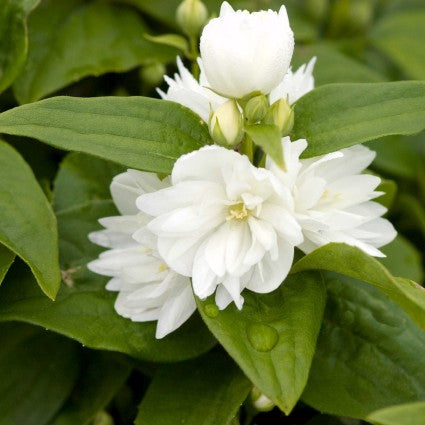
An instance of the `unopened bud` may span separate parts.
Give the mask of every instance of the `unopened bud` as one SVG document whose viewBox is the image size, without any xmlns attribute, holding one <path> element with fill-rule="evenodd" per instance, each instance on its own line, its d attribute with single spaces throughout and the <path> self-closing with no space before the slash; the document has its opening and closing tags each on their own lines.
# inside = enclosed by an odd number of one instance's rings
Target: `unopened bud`
<svg viewBox="0 0 425 425">
<path fill-rule="evenodd" d="M 294 125 L 294 111 L 286 100 L 282 98 L 272 104 L 266 116 L 265 121 L 266 124 L 273 124 L 277 126 L 281 132 L 281 136 L 287 136 L 291 131 Z"/>
<path fill-rule="evenodd" d="M 265 95 L 259 95 L 250 99 L 245 106 L 244 111 L 249 123 L 256 123 L 262 120 L 266 115 L 269 108 L 269 104 L 267 99 Z"/>
<path fill-rule="evenodd" d="M 176 18 L 178 23 L 184 32 L 189 36 L 197 36 L 201 31 L 201 30 L 206 23 L 208 19 L 208 11 L 204 3 L 200 0 L 183 0 L 177 9 L 176 14 Z"/>
<path fill-rule="evenodd" d="M 140 76 L 145 83 L 150 87 L 154 87 L 160 84 L 166 71 L 165 66 L 161 63 L 157 62 L 146 66 L 140 69 Z"/>
<path fill-rule="evenodd" d="M 269 398 L 262 393 L 255 387 L 254 387 L 251 392 L 251 398 L 253 405 L 255 409 L 261 412 L 265 412 L 269 411 L 273 409 L 275 405 Z"/>
<path fill-rule="evenodd" d="M 242 140 L 243 132 L 243 118 L 235 100 L 228 100 L 217 108 L 215 112 L 211 114 L 209 126 L 210 133 L 215 143 L 224 146 L 233 146 L 237 144 Z"/>
</svg>

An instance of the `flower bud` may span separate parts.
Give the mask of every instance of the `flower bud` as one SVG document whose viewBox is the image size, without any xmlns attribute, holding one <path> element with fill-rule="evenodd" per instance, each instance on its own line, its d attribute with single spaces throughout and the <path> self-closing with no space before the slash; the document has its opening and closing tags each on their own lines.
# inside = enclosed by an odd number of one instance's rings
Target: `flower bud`
<svg viewBox="0 0 425 425">
<path fill-rule="evenodd" d="M 293 127 L 294 123 L 294 112 L 289 103 L 285 99 L 281 98 L 272 104 L 265 118 L 265 124 L 273 124 L 277 126 L 281 132 L 282 137 L 289 135 Z"/>
<path fill-rule="evenodd" d="M 266 95 L 259 95 L 250 99 L 247 103 L 244 109 L 245 115 L 249 123 L 256 123 L 262 120 L 266 115 L 269 108 L 269 104 Z"/>
<path fill-rule="evenodd" d="M 197 36 L 207 21 L 208 19 L 208 11 L 204 3 L 200 0 L 183 0 L 177 9 L 176 14 L 176 18 L 178 23 L 184 32 L 189 36 Z"/>
<path fill-rule="evenodd" d="M 275 405 L 274 404 L 269 398 L 262 393 L 260 391 L 258 388 L 254 387 L 251 392 L 251 398 L 253 405 L 255 409 L 261 412 L 265 412 L 269 411 L 273 409 Z"/>
<path fill-rule="evenodd" d="M 242 140 L 243 132 L 243 118 L 235 100 L 228 100 L 217 108 L 215 112 L 211 114 L 209 126 L 210 133 L 215 143 L 225 146 L 233 146 L 237 144 Z"/>
<path fill-rule="evenodd" d="M 282 5 L 278 13 L 270 10 L 250 13 L 246 11 L 235 11 L 226 0 L 221 7 L 220 16 L 209 21 L 202 33 L 200 41 L 200 49 L 204 73 L 209 87 L 216 92 L 226 97 L 240 99 L 254 92 L 258 92 L 267 95 L 281 83 L 288 70 L 291 60 L 294 47 L 294 37 L 289 22 L 285 7 Z"/>
<path fill-rule="evenodd" d="M 160 84 L 163 78 L 166 71 L 165 66 L 161 63 L 157 62 L 148 65 L 140 69 L 140 76 L 145 83 L 150 87 L 154 87 Z"/>
</svg>

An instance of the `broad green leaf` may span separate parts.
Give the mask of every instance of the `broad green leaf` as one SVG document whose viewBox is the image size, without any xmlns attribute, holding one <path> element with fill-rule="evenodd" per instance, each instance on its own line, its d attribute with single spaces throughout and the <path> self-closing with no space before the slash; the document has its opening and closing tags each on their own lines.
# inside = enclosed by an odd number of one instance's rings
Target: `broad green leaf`
<svg viewBox="0 0 425 425">
<path fill-rule="evenodd" d="M 25 61 L 28 47 L 26 19 L 27 21 L 27 16 L 34 7 L 36 7 L 40 0 L 2 0 L 0 7 L 0 93 L 12 83 L 19 73 Z"/>
<path fill-rule="evenodd" d="M 62 162 L 60 166 L 60 171 L 57 175 L 54 186 L 54 204 L 55 210 L 60 211 L 93 201 L 111 200 L 111 196 L 109 187 L 113 177 L 125 171 L 124 167 L 88 155 L 77 153 L 70 153 Z"/>
<path fill-rule="evenodd" d="M 0 245 L 0 285 L 3 280 L 6 274 L 13 262 L 15 258 L 15 254 L 4 246 Z"/>
<path fill-rule="evenodd" d="M 247 291 L 243 293 L 246 302 L 240 312 L 234 304 L 219 312 L 211 297 L 204 301 L 198 301 L 199 310 L 207 326 L 254 384 L 261 391 L 288 415 L 299 399 L 306 383 L 322 318 L 325 301 L 325 292 L 320 273 L 303 273 L 288 278 L 277 290 L 269 294 L 260 295 Z"/>
<path fill-rule="evenodd" d="M 331 243 L 315 250 L 298 261 L 292 268 L 291 273 L 297 273 L 301 271 L 318 269 L 335 272 L 370 283 L 378 288 L 404 309 L 408 315 L 420 325 L 422 329 L 425 329 L 425 289 L 416 283 L 407 279 L 395 277 L 377 260 L 355 247 L 340 243 Z"/>
<path fill-rule="evenodd" d="M 0 324 L 0 374 L 2 378 L 0 382 L 0 425 L 18 424 L 33 425 L 44 425 L 48 423 L 66 399 L 71 391 L 78 374 L 79 366 L 79 346 L 71 341 L 41 329 L 18 323 Z"/>
<path fill-rule="evenodd" d="M 281 167 L 284 168 L 284 164 L 282 147 L 281 136 L 280 132 L 277 126 L 273 125 L 259 124 L 254 125 L 246 125 L 244 129 L 254 142 L 254 143 L 262 148 L 265 153 L 273 159 L 273 161 Z"/>
<path fill-rule="evenodd" d="M 405 135 L 417 133 L 425 128 L 425 82 L 413 81 L 403 81 L 401 82 L 353 84 L 331 84 L 317 88 L 300 99 L 295 105 L 295 126 L 293 132 L 293 140 L 304 138 L 310 143 L 302 155 L 307 158 L 331 152 L 360 143 L 389 135 Z"/>
<path fill-rule="evenodd" d="M 99 218 L 118 214 L 108 193 L 111 176 L 119 168 L 99 159 L 92 159 L 82 154 L 71 154 L 62 164 L 56 180 L 54 192 L 57 210 L 60 244 L 60 252 L 63 278 L 64 282 L 54 303 L 42 297 L 37 288 L 33 288 L 30 276 L 17 269 L 13 275 L 10 271 L 0 291 L 0 320 L 19 320 L 37 324 L 75 339 L 89 347 L 122 352 L 141 359 L 157 361 L 176 361 L 194 357 L 209 350 L 216 342 L 200 319 L 195 316 L 177 331 L 161 340 L 155 340 L 156 322 L 135 323 L 118 315 L 114 308 L 116 294 L 105 290 L 107 279 L 90 272 L 85 268 L 87 262 L 97 257 L 103 248 L 89 242 L 87 234 L 102 227 L 96 222 Z M 74 205 L 64 199 L 65 195 L 81 203 Z"/>
<path fill-rule="evenodd" d="M 17 135 L 32 137 L 56 147 L 67 150 L 80 151 L 131 167 L 155 172 L 170 173 L 176 159 L 183 154 L 197 149 L 210 142 L 207 126 L 200 118 L 188 109 L 178 104 L 162 100 L 140 97 L 108 97 L 88 98 L 56 97 L 12 109 L 0 114 L 0 132 Z"/>
<path fill-rule="evenodd" d="M 367 416 L 367 421 L 377 425 L 423 425 L 425 420 L 425 402 L 418 402 L 414 403 L 410 403 L 388 407 L 374 412 Z"/>
<path fill-rule="evenodd" d="M 78 380 L 68 399 L 54 418 L 48 425 L 89 425 L 97 413 L 106 406 L 124 383 L 129 375 L 131 369 L 129 365 L 115 355 L 106 352 L 86 351 L 84 360 Z"/>
<path fill-rule="evenodd" d="M 422 145 L 424 135 L 420 134 L 415 136 L 390 136 L 379 140 L 375 140 L 367 143 L 367 146 L 376 152 L 376 157 L 373 163 L 373 167 L 387 174 L 402 178 L 415 180 L 418 174 L 420 169 L 423 165 L 423 159 L 417 152 L 415 148 L 416 139 L 419 139 Z"/>
<path fill-rule="evenodd" d="M 188 40 L 184 36 L 177 34 L 164 34 L 156 36 L 145 34 L 145 38 L 150 41 L 162 45 L 167 45 L 176 48 L 185 53 L 189 52 L 189 47 Z"/>
<path fill-rule="evenodd" d="M 198 356 L 212 348 L 217 343 L 206 329 L 199 317 L 194 316 L 179 329 L 161 340 L 155 339 L 156 322 L 135 323 L 118 315 L 114 308 L 116 294 L 105 290 L 106 279 L 97 276 L 77 266 L 76 270 L 70 269 L 66 270 L 65 280 L 70 286 L 63 285 L 54 302 L 43 296 L 35 285 L 30 273 L 15 268 L 10 270 L 0 288 L 0 321 L 22 321 L 38 325 L 72 338 L 91 348 L 121 352 L 142 360 L 163 362 L 178 361 Z"/>
<path fill-rule="evenodd" d="M 16 151 L 5 142 L 0 141 L 0 242 L 23 259 L 33 271 L 38 283 L 46 295 L 54 299 L 60 284 L 60 274 L 58 260 L 58 249 L 56 220 L 50 205 L 35 178 L 30 168 Z"/>
<path fill-rule="evenodd" d="M 153 44 L 143 37 L 147 29 L 136 12 L 126 7 L 100 2 L 85 3 L 84 0 L 69 0 L 65 1 L 45 0 L 29 18 L 29 51 L 26 65 L 14 84 L 14 93 L 21 104 L 35 101 L 69 84 L 89 75 L 98 75 L 108 72 L 122 72 L 143 64 L 174 60 L 177 50 Z"/>
<path fill-rule="evenodd" d="M 420 283 L 424 280 L 424 270 L 422 266 L 422 259 L 420 253 L 410 241 L 401 235 L 399 234 L 394 240 L 394 241 L 380 249 L 386 256 L 385 258 L 380 258 L 379 260 L 394 276 L 403 276 Z"/>
<path fill-rule="evenodd" d="M 407 77 L 412 79 L 425 80 L 425 57 L 424 53 L 425 35 L 425 27 L 423 23 L 425 20 L 425 9 L 420 10 L 407 11 L 387 16 L 380 20 L 375 26 L 371 35 L 372 44 L 381 51 L 402 70 Z"/>
<path fill-rule="evenodd" d="M 247 396 L 252 386 L 250 382 L 233 362 L 222 352 L 206 355 L 194 360 L 162 367 L 155 375 L 139 408 L 139 412 L 134 425 L 169 425 L 174 424 L 197 425 L 230 425 L 232 419 Z"/>
<path fill-rule="evenodd" d="M 382 292 L 362 282 L 336 275 L 330 275 L 325 280 L 327 287 L 328 298 L 322 328 L 318 339 L 317 348 L 303 400 L 319 411 L 338 415 L 362 418 L 375 410 L 391 405 L 423 400 L 425 396 L 425 355 L 424 357 L 425 334 L 405 313 Z"/>
<path fill-rule="evenodd" d="M 321 43 L 319 44 L 313 44 L 297 45 L 294 52 L 294 56 L 292 62 L 292 68 L 295 70 L 303 64 L 308 62 L 315 55 L 317 59 L 313 73 L 316 86 L 334 83 L 355 83 L 378 82 L 384 81 L 386 79 L 373 69 L 350 57 L 342 53 L 338 50 L 337 46 L 330 43 Z"/>
</svg>

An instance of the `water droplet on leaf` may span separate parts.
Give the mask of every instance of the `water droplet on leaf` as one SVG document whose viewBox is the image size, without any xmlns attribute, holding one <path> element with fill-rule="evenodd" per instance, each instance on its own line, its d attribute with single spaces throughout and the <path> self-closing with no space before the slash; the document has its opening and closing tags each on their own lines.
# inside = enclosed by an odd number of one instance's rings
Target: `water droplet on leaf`
<svg viewBox="0 0 425 425">
<path fill-rule="evenodd" d="M 248 327 L 247 332 L 248 339 L 253 348 L 261 352 L 266 352 L 272 350 L 278 341 L 279 337 L 277 330 L 269 325 L 256 323 L 258 324 L 253 324 Z"/>
<path fill-rule="evenodd" d="M 213 318 L 217 317 L 219 313 L 219 311 L 218 307 L 214 304 L 207 304 L 206 306 L 205 304 L 204 311 L 205 313 L 208 317 Z"/>
</svg>

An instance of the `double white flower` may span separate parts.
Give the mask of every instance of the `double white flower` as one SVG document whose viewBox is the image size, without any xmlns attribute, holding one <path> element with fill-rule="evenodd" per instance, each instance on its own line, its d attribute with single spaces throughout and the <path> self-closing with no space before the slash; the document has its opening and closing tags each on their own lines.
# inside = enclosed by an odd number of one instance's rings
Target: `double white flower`
<svg viewBox="0 0 425 425">
<path fill-rule="evenodd" d="M 96 244 L 110 249 L 100 254 L 98 259 L 89 263 L 88 268 L 95 273 L 112 277 L 107 286 L 108 290 L 119 292 L 115 305 L 116 311 L 122 316 L 137 322 L 152 321 L 157 320 L 156 337 L 161 338 L 181 326 L 196 309 L 196 304 L 193 296 L 189 278 L 180 275 L 169 269 L 158 253 L 156 237 L 145 227 L 151 218 L 137 210 L 135 203 L 137 197 L 147 192 L 160 190 L 169 184 L 169 178 L 160 181 L 155 174 L 130 170 L 115 177 L 111 185 L 111 192 L 115 204 L 122 215 L 113 217 L 106 217 L 99 221 L 106 229 L 89 233 L 89 239 Z M 138 243 L 132 236 L 137 234 Z"/>
<path fill-rule="evenodd" d="M 268 159 L 267 166 L 292 193 L 296 219 L 303 229 L 304 241 L 298 247 L 306 253 L 331 242 L 342 242 L 359 248 L 370 255 L 380 257 L 385 256 L 377 248 L 386 245 L 395 238 L 396 232 L 391 223 L 380 217 L 388 210 L 380 204 L 371 200 L 384 194 L 375 190 L 382 181 L 378 176 L 362 173 L 373 161 L 375 153 L 366 147 L 359 145 L 321 156 L 309 159 L 299 159 L 300 155 L 307 148 L 307 141 L 303 139 L 293 142 L 287 137 L 282 139 L 282 144 L 286 169 L 285 171 Z"/>
<path fill-rule="evenodd" d="M 199 81 L 185 68 L 180 58 L 177 58 L 178 73 L 174 74 L 174 79 L 167 76 L 164 77 L 169 87 L 167 91 L 157 90 L 163 99 L 177 102 L 189 108 L 199 115 L 204 121 L 208 122 L 211 110 L 215 110 L 230 98 L 240 98 L 253 92 L 261 92 L 269 96 L 270 104 L 282 98 L 292 104 L 314 87 L 314 80 L 312 74 L 315 58 L 293 73 L 289 67 L 293 52 L 294 44 L 293 32 L 290 28 L 285 7 L 281 7 L 279 14 L 270 10 L 251 13 L 247 11 L 235 10 L 225 1 L 221 8 L 220 17 L 212 20 L 205 26 L 201 39 L 201 56 L 198 60 L 200 71 Z"/>
<path fill-rule="evenodd" d="M 330 242 L 343 242 L 358 247 L 372 256 L 383 256 L 378 248 L 390 242 L 396 234 L 391 224 L 381 217 L 387 209 L 372 200 L 381 194 L 375 190 L 381 180 L 377 177 L 363 173 L 373 160 L 374 153 L 361 145 L 311 159 L 299 159 L 307 144 L 306 140 L 290 141 L 287 137 L 282 139 L 285 171 L 278 167 L 268 157 L 266 168 L 256 168 L 245 155 L 217 146 L 209 146 L 183 156 L 176 161 L 171 177 L 161 181 L 153 174 L 131 170 L 116 177 L 111 186 L 113 198 L 122 216 L 101 219 L 104 230 L 90 234 L 91 241 L 110 249 L 88 265 L 91 270 L 112 277 L 106 288 L 119 292 L 115 306 L 118 313 L 135 321 L 158 320 L 157 337 L 163 337 L 186 321 L 196 308 L 193 292 L 203 299 L 215 293 L 215 301 L 221 310 L 233 301 L 240 310 L 243 303 L 242 291 L 246 288 L 259 293 L 271 292 L 283 282 L 292 265 L 295 246 L 307 253 Z M 222 6 L 220 17 L 212 20 L 205 28 L 201 38 L 200 78 L 199 83 L 177 58 L 178 73 L 173 79 L 165 77 L 169 87 L 166 93 L 159 91 L 162 98 L 184 104 L 208 122 L 211 109 L 215 110 L 230 98 L 240 98 L 257 91 L 267 95 L 270 104 L 282 98 L 292 104 L 314 87 L 313 70 L 315 58 L 294 73 L 289 68 L 293 47 L 293 37 L 284 6 L 278 12 L 260 12 L 234 11 L 226 1 Z"/>
<path fill-rule="evenodd" d="M 277 288 L 287 275 L 292 264 L 295 245 L 300 244 L 303 239 L 300 226 L 294 218 L 294 203 L 289 189 L 280 183 L 269 170 L 254 167 L 245 155 L 217 146 L 208 146 L 179 158 L 175 164 L 171 177 L 171 187 L 140 196 L 136 203 L 141 211 L 155 217 L 147 226 L 158 238 L 158 251 L 170 268 L 183 275 L 192 277 L 193 290 L 196 295 L 204 299 L 216 291 L 216 303 L 222 310 L 233 300 L 240 310 L 243 300 L 241 293 L 244 288 L 261 293 L 270 292 Z"/>
</svg>

